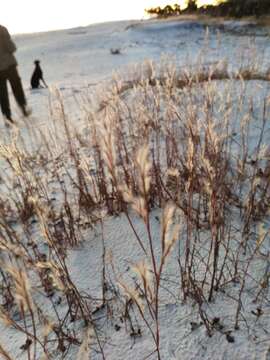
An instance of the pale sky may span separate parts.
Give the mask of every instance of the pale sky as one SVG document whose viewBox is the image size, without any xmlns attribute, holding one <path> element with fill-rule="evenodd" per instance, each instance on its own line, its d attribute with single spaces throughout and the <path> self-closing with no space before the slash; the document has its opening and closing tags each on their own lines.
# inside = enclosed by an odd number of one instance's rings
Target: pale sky
<svg viewBox="0 0 270 360">
<path fill-rule="evenodd" d="M 19 33 L 43 31 L 67 28 L 88 25 L 92 23 L 128 19 L 141 19 L 144 15 L 144 9 L 154 6 L 164 6 L 168 4 L 178 3 L 183 6 L 185 0 L 172 1 L 168 0 L 75 0 L 1 0 L 0 19 L 0 24 L 5 26 L 9 29 L 10 33 Z M 199 0 L 202 4 L 216 1 L 214 0 Z"/>
</svg>

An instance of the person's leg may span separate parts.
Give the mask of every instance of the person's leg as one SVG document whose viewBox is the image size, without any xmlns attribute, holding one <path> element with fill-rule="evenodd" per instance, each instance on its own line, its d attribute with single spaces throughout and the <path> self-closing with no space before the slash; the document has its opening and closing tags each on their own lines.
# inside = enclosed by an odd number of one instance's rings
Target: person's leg
<svg viewBox="0 0 270 360">
<path fill-rule="evenodd" d="M 11 113 L 9 99 L 8 95 L 7 80 L 5 76 L 3 75 L 4 76 L 0 76 L 0 104 L 2 113 L 7 119 L 11 121 Z"/>
<path fill-rule="evenodd" d="M 21 79 L 15 66 L 9 68 L 8 73 L 8 79 L 11 85 L 12 90 L 16 100 L 18 104 L 22 110 L 24 116 L 28 116 L 30 114 L 27 112 L 26 105 L 27 105 L 26 100 L 23 89 Z"/>
</svg>

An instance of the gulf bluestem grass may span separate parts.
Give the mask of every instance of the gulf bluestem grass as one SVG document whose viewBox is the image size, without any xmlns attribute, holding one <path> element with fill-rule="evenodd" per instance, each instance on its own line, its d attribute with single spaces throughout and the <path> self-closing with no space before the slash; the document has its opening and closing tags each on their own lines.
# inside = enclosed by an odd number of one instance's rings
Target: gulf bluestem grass
<svg viewBox="0 0 270 360">
<path fill-rule="evenodd" d="M 81 338 L 69 329 L 70 323 L 83 320 L 85 326 L 93 328 L 93 341 L 104 359 L 103 344 L 93 316 L 94 309 L 98 306 L 91 295 L 83 293 L 73 280 L 67 262 L 69 248 L 80 246 L 85 238 L 84 230 L 102 223 L 104 215 L 118 215 L 124 213 L 144 256 L 143 261 L 134 265 L 144 297 L 144 305 L 136 292 L 122 281 L 121 286 L 134 302 L 153 339 L 158 358 L 163 358 L 160 346 L 160 291 L 164 269 L 169 261 L 169 255 L 177 242 L 179 270 L 179 290 L 184 301 L 195 301 L 200 315 L 209 335 L 215 330 L 203 305 L 214 300 L 217 293 L 233 282 L 241 284 L 235 307 L 235 327 L 239 326 L 242 296 L 249 280 L 253 261 L 265 247 L 267 236 L 257 235 L 257 226 L 267 220 L 269 209 L 269 150 L 267 146 L 267 120 L 269 113 L 269 94 L 258 104 L 248 93 L 248 80 L 269 81 L 269 75 L 252 66 L 230 74 L 224 62 L 178 70 L 173 64 L 159 67 L 148 61 L 130 80 L 115 78 L 110 86 L 99 94 L 99 106 L 86 98 L 83 105 L 85 114 L 83 129 L 77 129 L 65 108 L 63 99 L 56 93 L 57 108 L 54 112 L 54 132 L 43 133 L 36 137 L 38 151 L 31 153 L 17 134 L 9 145 L 1 145 L 0 152 L 6 166 L 6 172 L 2 177 L 0 232 L 1 265 L 1 301 L 4 319 L 33 342 L 37 350 L 28 342 L 28 358 L 38 358 L 38 350 L 50 358 L 52 352 L 48 350 L 48 341 L 65 354 L 71 343 L 81 347 L 81 351 L 86 353 L 87 335 L 81 345 Z M 45 297 L 51 301 L 53 322 L 40 310 L 35 290 L 31 302 L 27 292 L 21 293 L 9 263 L 17 269 L 21 268 L 27 279 L 35 280 L 33 289 L 40 287 Z M 264 290 L 270 280 L 267 271 L 257 276 L 255 298 L 262 301 L 266 299 Z M 161 208 L 160 240 L 157 245 L 151 226 L 152 208 Z M 103 238 L 103 248 L 102 305 L 106 304 L 106 242 Z M 40 337 L 35 323 L 42 318 L 47 323 L 54 323 L 45 337 Z M 18 292 L 22 303 L 22 321 L 12 320 L 12 311 L 18 304 Z M 52 299 L 58 295 L 67 306 L 65 315 L 60 315 Z M 23 324 L 26 309 L 33 309 L 31 334 Z M 144 223 L 145 236 L 141 238 L 134 222 L 134 211 Z M 255 146 L 250 147 L 254 121 L 261 129 L 256 132 Z M 38 237 L 33 236 L 33 229 L 39 233 Z M 254 242 L 254 230 L 259 240 Z M 179 217 L 183 225 L 179 230 Z"/>
</svg>

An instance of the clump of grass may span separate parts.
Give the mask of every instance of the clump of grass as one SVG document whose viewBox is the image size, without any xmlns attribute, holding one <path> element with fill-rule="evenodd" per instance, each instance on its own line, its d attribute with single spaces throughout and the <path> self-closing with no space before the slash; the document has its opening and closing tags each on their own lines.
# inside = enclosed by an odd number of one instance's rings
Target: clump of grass
<svg viewBox="0 0 270 360">
<path fill-rule="evenodd" d="M 267 120 L 269 112 L 269 96 L 258 104 L 248 93 L 247 80 L 269 81 L 268 75 L 251 66 L 230 73 L 225 62 L 178 69 L 173 64 L 158 66 L 148 61 L 134 75 L 134 79 L 115 78 L 105 92 L 101 90 L 99 106 L 86 96 L 83 105 L 85 116 L 84 129 L 77 129 L 69 117 L 59 92 L 55 93 L 52 108 L 54 132 L 41 133 L 33 139 L 34 153 L 26 147 L 20 135 L 9 145 L 1 145 L 0 152 L 7 166 L 1 185 L 0 251 L 1 257 L 0 285 L 1 315 L 2 321 L 27 336 L 24 348 L 29 359 L 38 359 L 41 353 L 50 359 L 55 351 L 66 356 L 72 346 L 79 346 L 79 357 L 88 357 L 90 331 L 92 347 L 105 359 L 103 338 L 94 315 L 106 307 L 112 317 L 110 293 L 121 303 L 133 333 L 142 335 L 133 325 L 130 309 L 133 303 L 152 337 L 157 358 L 162 360 L 160 311 L 163 279 L 171 252 L 177 253 L 179 291 L 184 302 L 195 302 L 200 317 L 210 337 L 218 328 L 204 306 L 212 302 L 218 294 L 231 284 L 240 284 L 236 297 L 234 327 L 238 329 L 242 308 L 242 298 L 246 288 L 253 288 L 255 301 L 266 301 L 265 290 L 269 284 L 268 265 L 263 273 L 251 275 L 254 262 L 259 260 L 268 236 L 268 231 L 258 234 L 258 227 L 267 220 L 269 212 L 269 152 L 267 146 Z M 121 295 L 110 277 L 107 248 L 103 221 L 107 215 L 118 216 L 124 213 L 142 253 L 142 261 L 132 265 L 138 275 L 135 289 L 118 278 L 125 295 Z M 83 292 L 73 279 L 67 260 L 70 249 L 80 246 L 85 239 L 85 229 L 96 229 L 99 225 L 102 230 L 102 273 L 100 284 L 102 299 L 95 299 L 91 294 Z M 153 235 L 152 210 L 158 208 L 162 211 L 159 242 Z M 140 235 L 134 220 L 134 213 L 140 217 L 144 227 L 144 236 Z M 39 296 L 40 292 L 51 310 L 50 314 L 45 314 Z M 15 320 L 13 314 L 19 307 L 21 319 Z M 80 323 L 88 329 L 82 340 Z M 45 331 L 42 335 L 38 323 L 43 323 Z M 250 145 L 253 134 L 255 130 L 255 143 Z M 9 354 L 0 348 L 3 355 L 8 359 Z M 30 312 L 31 326 L 27 323 Z"/>
</svg>

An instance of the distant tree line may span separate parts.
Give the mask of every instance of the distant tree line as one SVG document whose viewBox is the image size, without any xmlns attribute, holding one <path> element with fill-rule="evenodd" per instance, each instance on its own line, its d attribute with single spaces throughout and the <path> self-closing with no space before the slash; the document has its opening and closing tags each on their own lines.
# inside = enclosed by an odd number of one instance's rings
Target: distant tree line
<svg viewBox="0 0 270 360">
<path fill-rule="evenodd" d="M 147 9 L 146 8 L 146 12 L 151 15 L 155 15 L 158 17 L 166 17 L 174 15 L 184 14 L 191 13 L 208 14 L 212 16 L 229 16 L 233 17 L 254 16 L 258 17 L 263 15 L 270 14 L 270 0 L 233 0 L 221 1 L 219 5 L 208 5 L 203 7 L 197 8 L 197 0 L 189 0 L 187 6 L 184 10 L 181 10 L 179 4 L 169 5 L 165 6 L 164 8 L 158 7 Z"/>
<path fill-rule="evenodd" d="M 222 2 L 217 6 L 212 6 L 210 5 L 197 10 L 200 12 L 205 13 L 215 16 L 228 16 L 237 17 L 250 16 L 254 16 L 258 17 L 263 15 L 270 14 L 270 0 L 227 0 L 226 2 Z"/>
<path fill-rule="evenodd" d="M 181 12 L 180 6 L 179 4 L 176 4 L 172 5 L 167 5 L 163 8 L 159 7 L 161 6 L 151 8 L 144 10 L 150 15 L 155 15 L 158 17 L 166 17 L 175 15 L 179 15 Z"/>
</svg>

